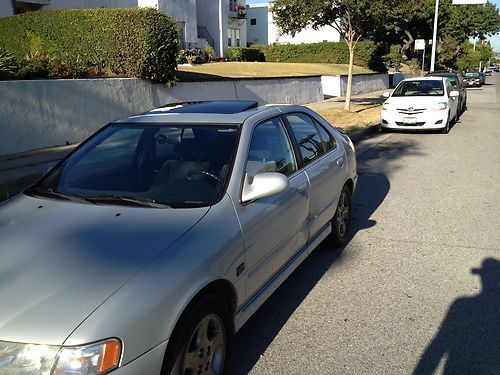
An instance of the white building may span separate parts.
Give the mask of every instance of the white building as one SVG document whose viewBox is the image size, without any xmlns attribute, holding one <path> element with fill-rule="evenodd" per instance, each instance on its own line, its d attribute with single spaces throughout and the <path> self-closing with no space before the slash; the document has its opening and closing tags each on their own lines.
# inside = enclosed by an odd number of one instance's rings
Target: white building
<svg viewBox="0 0 500 375">
<path fill-rule="evenodd" d="M 289 34 L 280 34 L 278 29 L 274 20 L 273 14 L 270 10 L 270 2 L 258 4 L 251 4 L 247 6 L 247 12 L 246 16 L 247 22 L 247 40 L 248 44 L 264 44 L 266 45 L 275 43 L 284 44 L 297 44 L 306 43 L 329 42 L 339 42 L 341 39 L 340 35 L 332 26 L 324 26 L 315 31 L 312 27 L 308 27 L 298 33 L 293 37 Z"/>
<path fill-rule="evenodd" d="M 42 9 L 68 9 L 91 8 L 117 8 L 154 7 L 173 17 L 178 23 L 181 42 L 181 48 L 202 47 L 206 44 L 210 44 L 214 49 L 217 55 L 222 56 L 226 53 L 228 46 L 246 46 L 246 9 L 245 0 L 26 0 L 20 1 L 0 0 L 0 17 Z"/>
</svg>

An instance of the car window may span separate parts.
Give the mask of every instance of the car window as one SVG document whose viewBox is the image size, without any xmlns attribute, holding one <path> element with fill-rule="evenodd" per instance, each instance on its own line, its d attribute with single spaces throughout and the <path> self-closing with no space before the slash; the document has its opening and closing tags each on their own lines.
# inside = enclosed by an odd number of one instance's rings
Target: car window
<svg viewBox="0 0 500 375">
<path fill-rule="evenodd" d="M 305 114 L 299 113 L 289 114 L 285 115 L 286 118 L 297 141 L 304 165 L 308 164 L 321 155 L 324 154 L 324 150 L 321 138 L 311 118 Z"/>
<path fill-rule="evenodd" d="M 131 204 L 132 200 L 156 202 L 173 207 L 207 206 L 216 203 L 222 195 L 236 148 L 238 127 L 214 124 L 207 126 L 167 124 L 151 125 L 113 124 L 103 130 L 78 149 L 61 165 L 45 177 L 31 192 L 35 194 L 48 194 L 54 192 L 81 197 L 98 204 Z"/>
<path fill-rule="evenodd" d="M 286 132 L 279 118 L 272 118 L 257 125 L 253 132 L 250 145 L 246 167 L 246 171 L 249 176 L 254 176 L 258 173 L 269 172 L 276 172 L 281 173 L 287 176 L 291 175 L 297 168 L 292 149 L 291 144 L 286 134 Z"/>
<path fill-rule="evenodd" d="M 323 145 L 326 152 L 336 149 L 337 146 L 336 141 L 332 133 L 320 123 L 314 120 L 314 122 L 321 135 Z"/>
<path fill-rule="evenodd" d="M 393 97 L 408 96 L 443 96 L 444 94 L 443 79 L 435 80 L 417 80 L 403 81 L 397 86 L 392 95 Z"/>
</svg>

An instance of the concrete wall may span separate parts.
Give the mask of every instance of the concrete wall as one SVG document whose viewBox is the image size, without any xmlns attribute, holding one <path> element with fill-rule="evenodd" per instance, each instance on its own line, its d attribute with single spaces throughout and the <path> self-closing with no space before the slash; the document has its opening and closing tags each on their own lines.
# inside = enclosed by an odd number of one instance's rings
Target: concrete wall
<svg viewBox="0 0 500 375">
<path fill-rule="evenodd" d="M 257 100 L 260 104 L 271 103 L 291 103 L 302 104 L 323 100 L 323 95 L 320 76 L 299 78 L 247 80 L 181 83 L 170 89 L 161 84 L 152 84 L 146 81 L 135 79 L 96 79 L 62 80 L 0 81 L 0 154 L 8 154 L 27 150 L 79 142 L 110 121 L 143 112 L 166 103 L 194 100 L 237 99 Z"/>
<path fill-rule="evenodd" d="M 374 74 L 366 74 L 354 75 L 353 78 L 352 94 L 354 95 L 369 92 L 377 91 L 387 89 L 389 88 L 389 77 L 387 73 L 378 73 Z M 323 91 L 324 95 L 328 97 L 340 97 L 345 96 L 347 85 L 347 75 L 340 75 L 338 76 L 322 76 L 321 81 L 322 79 Z"/>
</svg>

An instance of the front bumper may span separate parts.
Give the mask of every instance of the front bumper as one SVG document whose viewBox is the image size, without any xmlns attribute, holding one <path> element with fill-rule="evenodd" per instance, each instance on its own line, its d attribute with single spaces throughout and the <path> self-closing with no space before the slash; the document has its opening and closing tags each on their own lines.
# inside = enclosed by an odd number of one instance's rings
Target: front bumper
<svg viewBox="0 0 500 375">
<path fill-rule="evenodd" d="M 431 110 L 427 110 L 422 113 L 416 114 L 402 114 L 396 111 L 382 110 L 381 117 L 381 127 L 389 129 L 412 130 L 428 130 L 445 129 L 448 118 L 449 110 L 437 111 Z"/>
</svg>

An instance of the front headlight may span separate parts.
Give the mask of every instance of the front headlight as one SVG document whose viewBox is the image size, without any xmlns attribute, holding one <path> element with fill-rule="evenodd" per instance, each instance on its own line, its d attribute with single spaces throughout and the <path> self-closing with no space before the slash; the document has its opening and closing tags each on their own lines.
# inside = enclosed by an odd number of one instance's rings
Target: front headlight
<svg viewBox="0 0 500 375">
<path fill-rule="evenodd" d="M 116 368 L 119 364 L 121 353 L 121 342 L 116 339 L 109 339 L 104 341 L 87 345 L 75 347 L 65 347 L 42 345 L 12 343 L 10 342 L 0 342 L 0 374 L 5 375 L 99 375 L 104 374 Z"/>
<path fill-rule="evenodd" d="M 435 111 L 439 111 L 446 110 L 448 107 L 448 103 L 446 102 L 440 102 L 432 109 Z"/>
</svg>

